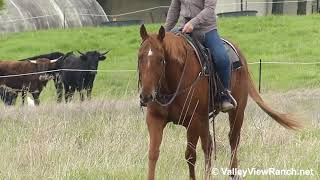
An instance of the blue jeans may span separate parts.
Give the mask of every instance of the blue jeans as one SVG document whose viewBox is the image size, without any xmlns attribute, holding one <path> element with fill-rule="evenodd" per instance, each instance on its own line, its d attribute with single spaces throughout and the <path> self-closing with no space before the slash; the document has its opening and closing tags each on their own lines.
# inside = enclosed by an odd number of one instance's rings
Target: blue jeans
<svg viewBox="0 0 320 180">
<path fill-rule="evenodd" d="M 223 43 L 218 34 L 217 30 L 213 30 L 205 34 L 204 45 L 206 48 L 210 49 L 212 55 L 212 59 L 214 59 L 214 62 L 217 69 L 216 69 L 222 83 L 225 89 L 229 89 L 230 78 L 231 74 L 231 67 L 228 55 Z"/>
</svg>

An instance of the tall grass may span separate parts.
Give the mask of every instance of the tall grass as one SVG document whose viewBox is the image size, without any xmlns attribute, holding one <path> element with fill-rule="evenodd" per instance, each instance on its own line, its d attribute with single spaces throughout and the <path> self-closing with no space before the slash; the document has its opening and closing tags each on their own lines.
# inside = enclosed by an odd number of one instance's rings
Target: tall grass
<svg viewBox="0 0 320 180">
<path fill-rule="evenodd" d="M 136 97 L 125 100 L 105 99 L 98 98 L 90 102 L 65 104 L 46 103 L 39 107 L 18 107 L 1 108 L 0 125 L 0 178 L 7 179 L 135 179 L 139 180 L 146 178 L 148 155 L 147 157 L 148 135 L 144 118 L 145 114 L 140 110 Z M 307 118 L 301 122 L 305 125 L 305 129 L 296 132 L 287 130 L 278 125 L 250 101 L 246 113 L 239 149 L 240 168 L 254 168 L 263 169 L 273 167 L 279 169 L 313 169 L 316 173 L 320 172 L 320 142 L 319 105 L 320 90 L 292 91 L 286 93 L 267 94 L 263 97 L 271 102 L 274 108 L 280 111 L 300 112 Z M 183 156 L 186 146 L 186 132 L 184 128 L 169 124 L 165 130 L 161 153 L 157 168 L 157 179 L 188 179 L 188 168 Z M 230 150 L 227 135 L 229 130 L 227 117 L 222 114 L 216 119 L 217 149 L 217 160 L 213 163 L 215 168 L 228 168 Z M 204 165 L 203 154 L 199 145 L 196 172 L 198 178 L 203 179 Z M 249 176 L 245 179 L 310 179 L 310 177 Z M 216 179 L 228 179 L 228 177 L 220 175 Z M 316 175 L 313 179 L 320 178 Z"/>
</svg>

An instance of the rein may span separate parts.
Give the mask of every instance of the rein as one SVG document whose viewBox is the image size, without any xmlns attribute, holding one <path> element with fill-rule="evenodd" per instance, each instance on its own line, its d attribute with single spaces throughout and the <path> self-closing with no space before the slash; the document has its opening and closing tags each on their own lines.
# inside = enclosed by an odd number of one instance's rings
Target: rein
<svg viewBox="0 0 320 180">
<path fill-rule="evenodd" d="M 193 88 L 201 79 L 203 77 L 201 72 L 200 71 L 196 79 L 194 79 L 192 83 L 187 87 L 180 91 L 178 90 L 180 89 L 183 78 L 183 76 L 185 73 L 184 71 L 183 74 L 180 79 L 177 89 L 174 94 L 167 94 L 163 95 L 159 93 L 156 94 L 155 102 L 156 102 L 160 105 L 164 107 L 168 106 L 174 101 L 176 97 L 184 93 L 191 88 Z M 169 102 L 160 102 L 162 101 L 157 98 L 164 98 L 164 100 L 165 100 L 170 97 L 171 97 L 170 100 L 166 100 Z"/>
</svg>

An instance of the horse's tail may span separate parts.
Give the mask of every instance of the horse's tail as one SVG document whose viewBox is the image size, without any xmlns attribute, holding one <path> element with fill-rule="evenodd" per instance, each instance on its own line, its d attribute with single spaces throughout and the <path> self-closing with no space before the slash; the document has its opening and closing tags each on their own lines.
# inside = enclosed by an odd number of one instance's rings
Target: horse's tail
<svg viewBox="0 0 320 180">
<path fill-rule="evenodd" d="M 277 122 L 286 128 L 291 129 L 298 129 L 302 127 L 298 121 L 290 114 L 286 114 L 278 112 L 274 110 L 266 103 L 264 101 L 259 94 L 249 73 L 248 74 L 248 88 L 250 97 L 258 104 L 261 109 L 265 112 Z"/>
<path fill-rule="evenodd" d="M 245 67 L 245 70 L 247 74 L 248 89 L 250 97 L 258 104 L 261 109 L 265 112 L 277 122 L 284 127 L 290 129 L 297 129 L 302 128 L 302 125 L 296 120 L 292 114 L 286 114 L 278 112 L 274 110 L 265 102 L 264 101 L 257 90 L 249 72 L 248 67 L 246 60 L 244 56 L 239 49 L 238 51 L 240 55 L 240 58 L 242 62 Z"/>
</svg>

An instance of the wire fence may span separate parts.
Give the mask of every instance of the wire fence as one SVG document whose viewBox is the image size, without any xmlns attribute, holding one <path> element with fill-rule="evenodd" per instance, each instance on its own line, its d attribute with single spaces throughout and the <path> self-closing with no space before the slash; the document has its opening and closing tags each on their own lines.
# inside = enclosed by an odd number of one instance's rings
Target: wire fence
<svg viewBox="0 0 320 180">
<path fill-rule="evenodd" d="M 297 86 L 293 81 L 303 83 L 302 87 L 319 88 L 320 82 L 317 78 L 318 77 L 317 73 L 320 62 L 281 62 L 277 61 L 253 62 L 249 63 L 250 69 L 260 93 L 261 91 L 278 90 L 276 88 L 280 86 L 283 81 L 281 79 L 290 79 L 290 82 L 294 84 L 287 86 L 291 89 L 300 88 L 301 85 Z M 47 81 L 55 77 L 45 73 L 51 73 L 67 71 L 78 72 L 98 72 L 98 75 L 95 80 L 93 93 L 93 97 L 98 98 L 121 98 L 134 97 L 138 94 L 137 81 L 137 69 L 101 69 L 97 70 L 75 69 L 56 69 L 58 70 L 43 71 L 19 74 L 0 75 L 0 82 L 24 82 L 23 76 L 39 75 L 40 82 L 43 74 L 46 78 L 41 80 Z M 52 80 L 44 89 L 44 96 L 42 96 L 41 101 L 50 102 L 55 101 L 57 97 L 56 92 L 56 88 Z M 0 99 L 11 95 L 10 92 L 20 92 L 19 89 L 13 89 L 5 85 L 7 84 L 1 84 L 5 86 L 0 86 Z M 291 67 L 287 69 L 291 69 L 293 73 L 295 70 L 307 69 L 298 72 L 298 75 L 287 75 L 288 71 L 282 72 L 286 69 L 286 65 Z M 270 65 L 280 67 L 281 65 L 280 71 L 275 71 L 268 67 Z M 266 66 L 262 66 L 262 64 L 266 64 Z M 300 82 L 302 78 L 304 82 Z M 29 91 L 27 92 L 31 93 L 34 91 Z M 12 81 L 9 80 L 13 77 Z M 258 67 L 255 65 L 261 65 Z M 295 67 L 291 65 L 297 65 Z M 312 69 L 312 72 L 308 71 Z M 261 78 L 263 74 L 264 78 Z M 14 79 L 20 77 L 20 79 Z M 33 81 L 30 82 L 30 86 L 31 84 Z M 1 100 L 0 105 L 1 107 Z"/>
<path fill-rule="evenodd" d="M 109 73 L 113 73 L 117 72 L 120 73 L 133 72 L 137 72 L 137 70 L 135 69 L 128 69 L 110 70 L 102 69 L 98 70 L 94 70 L 78 69 L 58 69 L 56 70 L 42 71 L 36 72 L 26 73 L 7 75 L 0 75 L 0 78 L 7 78 L 16 77 L 27 76 L 43 74 L 50 73 L 66 71 L 71 72 L 96 72 Z M 252 62 L 247 64 L 249 65 L 268 64 L 291 65 L 320 65 L 320 62 L 281 62 L 271 61 L 267 61 L 265 62 L 261 61 L 259 62 Z"/>
<path fill-rule="evenodd" d="M 320 62 L 286 62 L 278 61 L 280 62 L 275 61 L 271 61 L 267 62 L 269 61 L 263 62 L 264 61 L 260 62 L 256 62 L 248 63 L 249 65 L 262 64 L 275 64 L 290 65 L 315 65 L 320 64 Z"/>
</svg>

